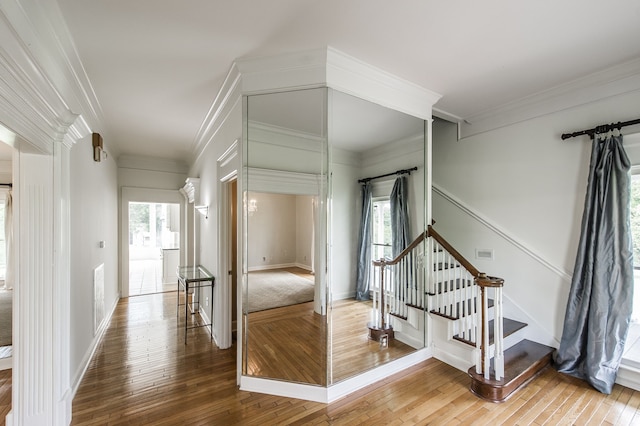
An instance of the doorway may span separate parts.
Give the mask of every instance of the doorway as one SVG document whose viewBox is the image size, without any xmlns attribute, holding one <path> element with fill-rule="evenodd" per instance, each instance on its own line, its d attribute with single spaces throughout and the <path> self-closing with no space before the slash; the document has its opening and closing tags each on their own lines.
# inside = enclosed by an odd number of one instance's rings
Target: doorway
<svg viewBox="0 0 640 426">
<path fill-rule="evenodd" d="M 129 246 L 129 296 L 158 293 L 168 291 L 175 291 L 177 282 L 175 271 L 179 263 L 180 255 L 180 204 L 140 202 L 129 202 L 129 230 L 128 234 Z"/>
</svg>

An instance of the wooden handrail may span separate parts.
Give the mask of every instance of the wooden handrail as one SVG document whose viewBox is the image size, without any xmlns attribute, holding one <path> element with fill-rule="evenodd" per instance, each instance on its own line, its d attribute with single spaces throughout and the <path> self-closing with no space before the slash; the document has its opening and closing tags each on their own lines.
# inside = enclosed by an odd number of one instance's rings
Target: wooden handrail
<svg viewBox="0 0 640 426">
<path fill-rule="evenodd" d="M 482 272 L 479 277 L 478 275 L 475 280 L 476 284 L 481 287 L 486 288 L 486 287 L 493 288 L 503 287 L 504 283 L 504 279 L 498 277 L 488 276 Z"/>
<path fill-rule="evenodd" d="M 482 273 L 479 271 L 467 260 L 445 240 L 442 236 L 435 231 L 432 226 L 428 226 L 428 235 L 432 237 L 448 252 L 473 276 L 477 278 L 481 276 Z"/>
</svg>

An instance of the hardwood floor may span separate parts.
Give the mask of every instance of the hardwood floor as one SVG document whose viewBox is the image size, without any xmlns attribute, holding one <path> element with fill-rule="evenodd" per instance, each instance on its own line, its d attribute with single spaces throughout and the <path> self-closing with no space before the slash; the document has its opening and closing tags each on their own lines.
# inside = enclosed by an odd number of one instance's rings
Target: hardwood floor
<svg viewBox="0 0 640 426">
<path fill-rule="evenodd" d="M 103 339 L 73 401 L 73 425 L 212 425 L 331 424 L 342 425 L 365 424 L 606 424 L 640 424 L 640 393 L 616 384 L 611 395 L 600 394 L 583 382 L 547 369 L 523 390 L 504 403 L 496 404 L 485 402 L 472 395 L 468 389 L 470 381 L 467 374 L 434 359 L 426 361 L 329 405 L 288 398 L 239 391 L 236 386 L 235 349 L 223 350 L 217 349 L 204 329 L 193 329 L 186 346 L 176 323 L 174 292 L 121 300 Z"/>
<path fill-rule="evenodd" d="M 11 399 L 12 369 L 0 371 L 0 425 L 5 425 L 5 418 L 11 409 Z"/>
<path fill-rule="evenodd" d="M 392 340 L 386 348 L 381 348 L 378 342 L 368 339 L 368 329 L 366 325 L 370 315 L 371 303 L 352 300 L 343 300 L 334 304 L 332 318 L 332 341 L 327 343 L 327 318 L 315 313 L 311 302 L 250 313 L 249 320 L 248 352 L 246 364 L 247 374 L 259 377 L 281 379 L 289 381 L 322 385 L 329 383 L 335 383 L 413 352 L 415 349 L 397 340 Z M 331 368 L 327 374 L 327 347 L 331 350 Z"/>
</svg>

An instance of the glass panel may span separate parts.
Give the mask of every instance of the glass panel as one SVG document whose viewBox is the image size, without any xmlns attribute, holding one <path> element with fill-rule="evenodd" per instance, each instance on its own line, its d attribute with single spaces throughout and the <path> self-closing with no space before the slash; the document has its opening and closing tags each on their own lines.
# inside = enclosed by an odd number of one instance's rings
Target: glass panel
<svg viewBox="0 0 640 426">
<path fill-rule="evenodd" d="M 243 217 L 244 241 L 243 266 L 243 314 L 244 322 L 243 375 L 326 386 L 327 380 L 326 208 L 327 168 L 326 107 L 326 88 L 247 96 L 245 100 L 244 183 L 243 193 L 244 207 Z"/>
<path fill-rule="evenodd" d="M 361 197 L 359 179 L 391 174 L 387 177 L 372 180 L 372 259 L 391 258 L 391 217 L 389 201 L 397 170 L 418 167 L 407 178 L 407 199 L 410 227 L 409 244 L 421 234 L 425 226 L 425 149 L 424 120 L 404 114 L 329 88 L 329 123 L 330 183 L 329 270 L 331 286 L 330 345 L 330 385 L 409 354 L 424 346 L 424 308 L 414 308 L 409 319 L 392 316 L 390 322 L 394 329 L 394 338 L 389 337 L 387 346 L 369 338 L 368 324 L 372 321 L 372 301 L 358 301 L 354 299 L 357 268 L 358 238 L 361 215 Z M 395 288 L 409 285 L 391 273 L 385 278 L 386 300 L 393 300 Z M 369 289 L 379 297 L 380 268 L 374 268 L 370 277 Z M 418 269 L 422 263 L 416 258 L 410 265 Z M 425 276 L 409 272 L 409 277 Z M 394 300 L 397 306 L 405 302 Z"/>
</svg>

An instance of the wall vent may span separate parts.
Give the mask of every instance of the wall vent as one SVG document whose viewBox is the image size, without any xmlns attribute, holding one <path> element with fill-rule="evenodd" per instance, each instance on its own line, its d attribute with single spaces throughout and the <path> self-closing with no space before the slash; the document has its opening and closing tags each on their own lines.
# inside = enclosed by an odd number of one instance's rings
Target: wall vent
<svg viewBox="0 0 640 426">
<path fill-rule="evenodd" d="M 493 260 L 494 258 L 494 254 L 493 249 L 476 249 L 475 252 L 475 258 L 479 260 Z"/>
</svg>

